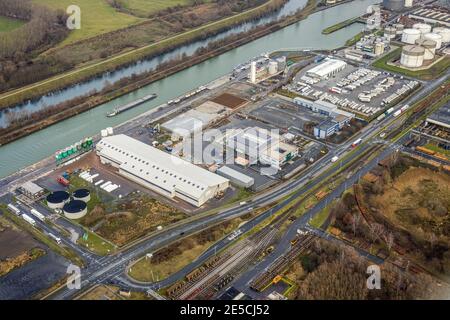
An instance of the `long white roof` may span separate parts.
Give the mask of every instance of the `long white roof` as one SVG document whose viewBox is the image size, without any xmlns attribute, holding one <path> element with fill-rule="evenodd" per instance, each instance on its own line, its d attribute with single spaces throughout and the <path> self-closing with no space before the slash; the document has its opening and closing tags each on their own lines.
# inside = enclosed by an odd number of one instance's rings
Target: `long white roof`
<svg viewBox="0 0 450 320">
<path fill-rule="evenodd" d="M 331 73 L 335 70 L 345 67 L 347 64 L 345 61 L 334 59 L 327 58 L 324 62 L 318 65 L 311 69 L 306 73 L 309 73 L 314 74 L 320 77 L 322 77 L 326 76 Z"/>
<path fill-rule="evenodd" d="M 121 168 L 165 189 L 170 192 L 177 190 L 194 197 L 199 198 L 209 188 L 230 181 L 216 174 L 210 172 L 178 157 L 169 154 L 133 138 L 123 135 L 116 135 L 103 138 L 97 146 L 97 150 L 104 156 L 114 161 L 119 162 Z"/>
</svg>

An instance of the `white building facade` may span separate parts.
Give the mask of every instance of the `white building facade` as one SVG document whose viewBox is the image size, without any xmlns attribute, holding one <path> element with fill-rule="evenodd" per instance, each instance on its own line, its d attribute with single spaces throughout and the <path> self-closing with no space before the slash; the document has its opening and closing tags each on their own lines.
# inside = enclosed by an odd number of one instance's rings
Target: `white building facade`
<svg viewBox="0 0 450 320">
<path fill-rule="evenodd" d="M 176 157 L 130 137 L 123 135 L 117 135 L 104 138 L 97 144 L 96 149 L 97 154 L 103 164 L 108 164 L 118 169 L 121 175 L 153 191 L 172 199 L 177 198 L 181 199 L 197 207 L 200 207 L 219 193 L 224 192 L 229 186 L 229 180 L 208 171 L 180 158 Z"/>
</svg>

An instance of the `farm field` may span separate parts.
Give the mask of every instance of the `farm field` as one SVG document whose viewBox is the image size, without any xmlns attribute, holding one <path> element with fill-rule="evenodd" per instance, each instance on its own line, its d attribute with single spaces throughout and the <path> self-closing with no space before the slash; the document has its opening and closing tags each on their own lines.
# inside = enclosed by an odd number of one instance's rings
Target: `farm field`
<svg viewBox="0 0 450 320">
<path fill-rule="evenodd" d="M 134 16 L 119 12 L 105 1 L 103 0 L 33 0 L 34 3 L 45 5 L 51 8 L 65 10 L 70 5 L 78 5 L 81 10 L 81 29 L 72 31 L 70 34 L 60 45 L 68 44 L 105 33 L 124 28 L 144 20 Z"/>
<path fill-rule="evenodd" d="M 0 16 L 0 32 L 7 32 L 15 29 L 23 25 L 24 23 L 23 21 L 6 17 Z"/>
</svg>

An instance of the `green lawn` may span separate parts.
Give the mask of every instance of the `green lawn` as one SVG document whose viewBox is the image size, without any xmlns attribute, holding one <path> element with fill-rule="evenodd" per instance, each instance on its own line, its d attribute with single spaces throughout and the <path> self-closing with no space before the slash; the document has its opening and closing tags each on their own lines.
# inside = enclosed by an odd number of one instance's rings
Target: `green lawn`
<svg viewBox="0 0 450 320">
<path fill-rule="evenodd" d="M 116 248 L 113 244 L 106 240 L 100 237 L 96 234 L 92 232 L 85 230 L 88 234 L 88 236 L 86 240 L 83 239 L 82 235 L 80 235 L 80 237 L 78 241 L 78 244 L 85 246 L 89 250 L 101 256 L 105 256 L 111 254 L 115 252 Z"/>
<path fill-rule="evenodd" d="M 72 31 L 68 37 L 61 43 L 63 45 L 71 43 L 98 35 L 104 33 L 109 32 L 135 24 L 143 20 L 134 16 L 119 12 L 108 4 L 106 0 L 33 0 L 34 3 L 45 5 L 55 9 L 61 9 L 65 11 L 69 5 L 78 5 L 81 10 L 81 29 Z"/>
<path fill-rule="evenodd" d="M 187 0 L 121 0 L 122 3 L 126 9 L 137 15 L 142 16 L 147 16 L 170 7 L 173 7 L 179 5 L 187 5 L 193 1 Z"/>
<path fill-rule="evenodd" d="M 23 21 L 6 17 L 0 16 L 0 32 L 7 32 L 15 29 L 23 25 L 24 23 Z"/>
</svg>

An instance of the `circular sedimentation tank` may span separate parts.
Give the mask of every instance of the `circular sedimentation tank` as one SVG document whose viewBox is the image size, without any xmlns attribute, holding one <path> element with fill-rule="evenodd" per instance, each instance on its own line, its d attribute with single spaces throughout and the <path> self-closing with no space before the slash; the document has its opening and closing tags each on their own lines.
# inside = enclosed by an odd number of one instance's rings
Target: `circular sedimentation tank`
<svg viewBox="0 0 450 320">
<path fill-rule="evenodd" d="M 78 200 L 72 200 L 64 205 L 63 210 L 64 214 L 67 218 L 72 220 L 79 219 L 83 217 L 87 214 L 87 205 L 84 201 Z"/>
<path fill-rule="evenodd" d="M 408 45 L 403 47 L 400 61 L 401 65 L 410 68 L 417 68 L 422 66 L 423 64 L 425 52 L 425 48 L 422 47 L 417 45 Z"/>
<path fill-rule="evenodd" d="M 72 195 L 75 200 L 80 200 L 85 202 L 89 202 L 91 198 L 90 196 L 91 194 L 89 190 L 87 189 L 79 189 L 75 191 L 74 191 Z"/>
<path fill-rule="evenodd" d="M 61 209 L 70 199 L 70 194 L 65 191 L 57 191 L 48 195 L 46 199 L 48 207 L 52 209 Z"/>
</svg>

